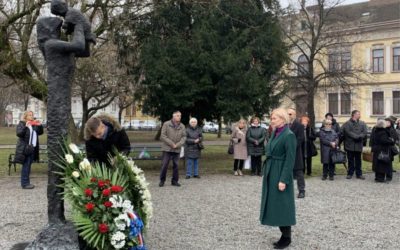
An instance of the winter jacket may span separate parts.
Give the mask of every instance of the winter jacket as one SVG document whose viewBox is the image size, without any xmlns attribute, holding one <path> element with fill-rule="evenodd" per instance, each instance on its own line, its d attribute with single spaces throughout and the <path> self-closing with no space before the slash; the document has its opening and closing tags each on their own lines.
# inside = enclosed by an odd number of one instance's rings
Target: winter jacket
<svg viewBox="0 0 400 250">
<path fill-rule="evenodd" d="M 263 155 L 265 153 L 264 150 L 264 144 L 266 136 L 266 130 L 260 126 L 252 126 L 247 130 L 246 134 L 247 150 L 248 155 L 257 156 Z"/>
<path fill-rule="evenodd" d="M 162 146 L 162 151 L 167 152 L 180 153 L 181 149 L 181 147 L 185 144 L 186 140 L 186 131 L 185 126 L 181 123 L 177 124 L 179 125 L 174 125 L 174 124 L 171 119 L 170 121 L 165 122 L 162 127 L 161 136 L 160 138 L 163 143 L 162 142 L 161 148 Z M 172 148 L 173 144 L 176 144 L 176 149 Z"/>
<path fill-rule="evenodd" d="M 28 127 L 26 127 L 26 122 L 24 121 L 20 121 L 16 129 L 16 134 L 18 138 L 15 155 L 15 162 L 18 163 L 23 164 L 25 160 L 24 150 L 26 146 L 27 144 L 28 146 L 31 134 L 30 131 Z M 36 146 L 34 149 L 33 160 L 35 161 L 39 161 L 39 135 L 43 135 L 43 128 L 42 124 L 37 126 L 32 126 L 32 129 L 37 132 L 36 133 L 38 137 L 37 136 L 37 141 Z"/>
<path fill-rule="evenodd" d="M 295 135 L 297 140 L 296 155 L 296 159 L 294 167 L 294 170 L 302 170 L 304 169 L 303 160 L 303 156 L 301 146 L 304 142 L 305 138 L 304 137 L 304 127 L 301 123 L 296 120 L 290 125 L 290 129 Z"/>
<path fill-rule="evenodd" d="M 201 154 L 201 151 L 199 147 L 199 143 L 203 141 L 202 132 L 201 128 L 197 127 L 197 125 L 194 129 L 191 125 L 186 130 L 186 143 L 184 147 L 185 149 L 184 148 L 185 157 L 195 159 L 200 158 Z M 194 143 L 196 139 L 200 139 L 198 143 Z"/>
<path fill-rule="evenodd" d="M 111 164 L 108 159 L 109 159 L 109 155 L 113 156 L 115 155 L 113 151 L 115 149 L 119 152 L 128 155 L 130 151 L 130 142 L 128 136 L 125 131 L 115 119 L 107 115 L 96 116 L 102 121 L 102 123 L 108 127 L 107 135 L 105 139 L 99 139 L 91 135 L 90 131 L 85 127 L 85 138 L 90 138 L 86 140 L 86 152 L 88 160 L 92 162 L 97 161 L 101 163 L 105 163 L 107 166 L 111 166 Z"/>
<path fill-rule="evenodd" d="M 367 135 L 367 128 L 366 124 L 362 121 L 355 121 L 351 119 L 345 123 L 342 127 L 341 134 L 343 137 L 344 143 L 344 147 L 346 151 L 362 152 L 363 144 L 364 141 Z"/>
<path fill-rule="evenodd" d="M 330 162 L 330 154 L 333 149 L 331 145 L 332 142 L 335 142 L 337 146 L 339 142 L 339 139 L 338 135 L 335 130 L 331 129 L 322 128 L 320 131 L 320 143 L 321 159 L 321 163 L 324 164 L 329 164 Z"/>
<path fill-rule="evenodd" d="M 237 127 L 236 126 L 233 130 L 231 137 L 232 140 L 234 145 L 234 159 L 245 160 L 246 160 L 248 156 L 247 147 L 246 137 L 247 129 L 246 127 L 242 129 L 240 129 Z"/>
<path fill-rule="evenodd" d="M 378 173 L 387 173 L 391 172 L 392 166 L 393 157 L 391 147 L 395 145 L 395 140 L 391 137 L 389 128 L 376 128 L 374 129 L 373 138 L 374 136 L 372 147 L 371 145 L 371 150 L 373 153 L 373 170 Z M 384 154 L 389 154 L 392 160 L 391 162 L 383 162 L 379 160 L 378 161 L 378 157 L 381 152 L 386 153 Z"/>
<path fill-rule="evenodd" d="M 315 150 L 315 148 L 314 141 L 316 140 L 316 136 L 314 131 L 315 130 L 308 126 L 305 129 L 303 125 L 303 132 L 305 140 L 301 146 L 302 152 L 303 157 L 311 158 L 312 156 L 313 146 Z"/>
</svg>

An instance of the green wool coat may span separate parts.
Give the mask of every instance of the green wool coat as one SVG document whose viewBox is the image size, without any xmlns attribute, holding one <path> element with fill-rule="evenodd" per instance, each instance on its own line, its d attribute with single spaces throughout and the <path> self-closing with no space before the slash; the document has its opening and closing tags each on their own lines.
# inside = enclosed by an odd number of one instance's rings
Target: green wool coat
<svg viewBox="0 0 400 250">
<path fill-rule="evenodd" d="M 264 163 L 263 172 L 263 179 L 261 203 L 260 220 L 261 224 L 272 226 L 290 226 L 296 224 L 293 179 L 293 168 L 295 163 L 297 142 L 296 137 L 293 132 L 292 133 L 287 126 L 276 139 L 274 131 L 266 149 L 266 153 L 267 159 Z M 279 191 L 278 186 L 279 181 L 286 184 L 286 189 L 283 191 Z"/>
</svg>

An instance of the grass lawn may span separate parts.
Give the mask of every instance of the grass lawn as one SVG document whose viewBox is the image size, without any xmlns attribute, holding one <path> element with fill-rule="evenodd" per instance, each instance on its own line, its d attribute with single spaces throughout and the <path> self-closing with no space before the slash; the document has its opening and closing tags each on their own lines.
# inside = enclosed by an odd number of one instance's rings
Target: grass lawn
<svg viewBox="0 0 400 250">
<path fill-rule="evenodd" d="M 130 139 L 131 143 L 137 143 L 158 142 L 154 140 L 157 131 L 126 131 Z M 11 145 L 16 144 L 17 140 L 16 133 L 16 128 L 14 127 L 6 128 L 8 127 L 0 127 L 0 144 L 7 144 Z M 217 134 L 213 133 L 204 133 L 204 139 L 208 141 L 226 141 L 230 139 L 230 135 L 222 134 L 221 138 L 217 138 Z M 40 136 L 40 144 L 47 144 L 47 131 L 46 128 L 44 134 Z"/>
<path fill-rule="evenodd" d="M 228 155 L 226 146 L 207 146 L 203 152 L 199 163 L 200 173 L 201 175 L 210 174 L 232 174 L 233 164 L 233 159 L 232 155 Z M 144 161 L 136 161 L 136 164 L 143 169 L 143 170 L 153 174 L 157 173 L 160 169 L 161 163 L 159 160 L 148 160 Z M 2 149 L 0 152 L 0 177 L 8 175 L 8 156 L 13 150 Z M 313 172 L 312 176 L 322 176 L 322 167 L 319 156 L 313 158 Z M 32 175 L 43 175 L 47 173 L 45 164 L 33 164 Z M 341 165 L 336 165 L 336 172 L 338 175 L 342 175 L 346 174 L 345 168 Z M 371 162 L 363 162 L 363 172 L 371 172 Z M 179 166 L 180 174 L 184 176 L 185 170 L 184 161 L 181 159 Z M 394 163 L 394 168 L 400 171 L 400 164 L 396 156 Z M 11 176 L 19 175 L 21 166 L 17 164 L 17 174 L 12 171 Z M 245 170 L 245 174 L 249 174 L 249 170 Z M 171 173 L 172 169 L 170 167 L 169 172 Z"/>
</svg>

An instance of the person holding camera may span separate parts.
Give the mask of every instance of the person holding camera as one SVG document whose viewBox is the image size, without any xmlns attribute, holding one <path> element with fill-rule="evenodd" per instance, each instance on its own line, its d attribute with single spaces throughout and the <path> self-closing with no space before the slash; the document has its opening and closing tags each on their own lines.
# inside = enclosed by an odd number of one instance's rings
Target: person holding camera
<svg viewBox="0 0 400 250">
<path fill-rule="evenodd" d="M 43 127 L 39 120 L 35 120 L 34 115 L 32 111 L 25 111 L 22 119 L 17 126 L 16 130 L 16 134 L 18 138 L 15 155 L 15 162 L 22 164 L 21 175 L 21 187 L 24 189 L 32 189 L 35 187 L 30 182 L 31 164 L 35 161 L 39 161 L 39 135 L 43 135 Z"/>
</svg>

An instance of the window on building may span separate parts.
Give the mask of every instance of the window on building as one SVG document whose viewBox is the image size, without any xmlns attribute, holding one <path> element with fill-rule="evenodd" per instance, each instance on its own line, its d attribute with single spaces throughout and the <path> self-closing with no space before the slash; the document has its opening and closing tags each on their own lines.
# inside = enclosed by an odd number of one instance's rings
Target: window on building
<svg viewBox="0 0 400 250">
<path fill-rule="evenodd" d="M 307 59 L 305 55 L 300 55 L 298 59 L 298 74 L 299 76 L 303 76 L 307 74 L 309 71 L 309 65 Z"/>
<path fill-rule="evenodd" d="M 345 52 L 343 53 L 333 53 L 329 54 L 328 59 L 328 67 L 330 72 L 335 72 L 339 71 L 346 72 L 351 70 L 351 52 Z"/>
<path fill-rule="evenodd" d="M 394 48 L 393 49 L 393 71 L 400 71 L 400 47 L 396 47 Z"/>
<path fill-rule="evenodd" d="M 373 72 L 377 73 L 382 72 L 384 72 L 384 49 L 373 49 L 372 52 L 372 60 L 373 58 L 372 66 Z"/>
<path fill-rule="evenodd" d="M 347 115 L 351 113 L 351 94 L 349 93 L 341 93 L 340 98 L 340 109 L 341 115 Z"/>
<path fill-rule="evenodd" d="M 343 72 L 347 72 L 351 70 L 351 52 L 346 52 L 341 54 L 341 71 Z"/>
<path fill-rule="evenodd" d="M 328 96 L 328 111 L 332 113 L 333 114 L 337 115 L 339 110 L 339 104 L 338 93 L 329 93 Z"/>
<path fill-rule="evenodd" d="M 93 100 L 92 99 L 91 106 L 92 108 L 96 107 L 96 102 Z"/>
<path fill-rule="evenodd" d="M 384 92 L 380 91 L 381 92 L 373 92 L 372 95 L 372 103 L 373 115 L 383 115 L 384 113 Z"/>
<path fill-rule="evenodd" d="M 333 54 L 329 54 L 329 59 L 328 59 L 329 61 L 328 62 L 329 72 L 335 72 L 340 70 L 339 58 L 339 54 L 335 53 L 331 53 Z"/>
<path fill-rule="evenodd" d="M 400 91 L 393 91 L 393 114 L 400 114 Z"/>
</svg>

